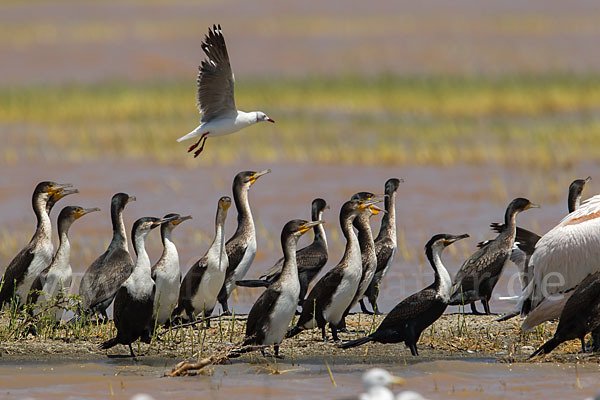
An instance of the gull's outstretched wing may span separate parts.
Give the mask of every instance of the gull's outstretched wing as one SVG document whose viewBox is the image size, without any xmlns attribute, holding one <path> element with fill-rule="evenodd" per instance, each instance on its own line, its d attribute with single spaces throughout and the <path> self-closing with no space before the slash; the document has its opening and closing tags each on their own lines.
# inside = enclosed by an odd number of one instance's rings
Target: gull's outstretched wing
<svg viewBox="0 0 600 400">
<path fill-rule="evenodd" d="M 201 122 L 206 122 L 216 118 L 219 118 L 230 115 L 236 115 L 237 111 L 234 98 L 234 76 L 231 68 L 228 54 L 225 42 L 220 25 L 212 27 L 204 39 L 202 48 L 208 58 L 201 62 L 197 79 L 198 87 L 198 101 L 197 105 L 202 115 Z"/>
</svg>

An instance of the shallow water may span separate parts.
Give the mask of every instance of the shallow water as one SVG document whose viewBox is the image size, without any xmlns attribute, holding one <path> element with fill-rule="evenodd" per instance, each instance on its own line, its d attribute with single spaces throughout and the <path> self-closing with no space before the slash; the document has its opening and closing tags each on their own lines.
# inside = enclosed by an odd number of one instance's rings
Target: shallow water
<svg viewBox="0 0 600 400">
<path fill-rule="evenodd" d="M 295 399 L 318 398 L 328 399 L 355 398 L 362 390 L 360 379 L 363 372 L 372 366 L 364 364 L 343 364 L 328 360 L 337 387 L 332 386 L 324 360 L 296 365 L 281 363 L 273 367 L 280 371 L 280 375 L 271 375 L 265 364 L 253 364 L 235 363 L 231 365 L 215 367 L 211 376 L 203 376 L 176 378 L 162 378 L 168 369 L 163 360 L 145 360 L 135 363 L 131 360 L 109 361 L 49 364 L 33 363 L 7 366 L 0 363 L 0 397 L 10 399 L 30 398 L 61 399 L 97 399 L 104 398 L 127 399 L 139 392 L 149 393 L 157 399 L 186 399 L 191 398 L 230 399 L 236 396 L 246 399 Z M 600 388 L 597 377 L 600 369 L 597 365 L 568 366 L 543 364 L 512 365 L 481 361 L 432 361 L 411 363 L 377 364 L 408 380 L 405 387 L 394 387 L 392 391 L 415 390 L 432 399 L 583 399 L 596 393 Z"/>
<path fill-rule="evenodd" d="M 338 221 L 339 208 L 353 193 L 364 190 L 382 194 L 385 180 L 391 177 L 402 178 L 397 201 L 397 217 L 400 248 L 385 280 L 379 302 L 380 310 L 389 311 L 398 301 L 432 282 L 432 271 L 424 257 L 423 246 L 432 235 L 439 233 L 468 233 L 472 236 L 448 248 L 443 258 L 451 276 L 476 248 L 477 242 L 494 236 L 487 227 L 491 221 L 502 221 L 507 201 L 518 196 L 524 196 L 543 206 L 518 215 L 521 226 L 544 233 L 566 214 L 566 194 L 568 185 L 574 177 L 600 176 L 598 166 L 582 166 L 570 171 L 550 173 L 501 169 L 490 166 L 441 168 L 425 167 L 364 167 L 321 165 L 245 165 L 190 169 L 148 163 L 114 162 L 81 165 L 31 165 L 4 168 L 0 180 L 0 233 L 4 239 L 0 253 L 0 266 L 7 265 L 20 248 L 26 244 L 35 228 L 35 219 L 31 210 L 30 197 L 36 183 L 45 179 L 73 183 L 81 192 L 61 200 L 52 212 L 53 221 L 61 208 L 67 205 L 98 206 L 103 211 L 91 214 L 74 223 L 70 231 L 75 294 L 81 277 L 89 264 L 104 251 L 110 239 L 109 205 L 112 194 L 123 191 L 136 196 L 137 200 L 126 208 L 124 215 L 128 231 L 135 219 L 144 216 L 161 216 L 171 212 L 192 215 L 194 219 L 183 224 L 174 233 L 183 272 L 205 253 L 214 236 L 214 218 L 218 197 L 231 194 L 231 181 L 240 170 L 272 168 L 273 172 L 259 179 L 251 189 L 249 197 L 256 222 L 258 247 L 257 256 L 246 277 L 256 278 L 282 256 L 279 241 L 281 227 L 292 218 L 310 218 L 310 203 L 315 196 L 325 198 L 331 206 L 324 216 L 331 253 L 325 271 L 340 261 L 344 246 Z M 519 286 L 514 265 L 509 265 L 496 288 L 491 306 L 493 312 L 506 312 L 512 305 L 496 300 L 498 296 L 518 294 Z M 259 289 L 239 288 L 230 301 L 235 313 L 246 313 L 260 293 Z M 162 251 L 158 231 L 149 236 L 147 248 L 152 260 L 156 260 Z M 232 206 L 227 220 L 226 237 L 230 236 L 236 228 L 236 213 Z M 584 197 L 595 195 L 596 180 L 587 186 Z M 374 233 L 378 232 L 380 220 L 378 216 L 372 219 Z M 298 245 L 303 246 L 313 238 L 309 232 Z M 449 312 L 457 312 L 457 307 L 449 307 Z"/>
<path fill-rule="evenodd" d="M 258 180 L 251 190 L 250 199 L 257 225 L 258 253 L 247 277 L 256 277 L 280 257 L 279 232 L 284 223 L 293 218 L 309 218 L 311 200 L 318 195 L 332 204 L 325 217 L 331 253 L 327 269 L 339 262 L 343 249 L 337 218 L 340 205 L 355 192 L 363 190 L 381 193 L 386 179 L 390 177 L 404 178 L 398 194 L 397 213 L 400 242 L 407 250 L 399 251 L 384 284 L 379 304 L 383 311 L 389 311 L 397 302 L 432 281 L 432 273 L 423 256 L 423 245 L 434 233 L 469 233 L 472 237 L 449 248 L 443 259 L 453 275 L 464 259 L 473 252 L 478 241 L 493 237 L 487 227 L 490 221 L 501 221 L 507 203 L 512 197 L 525 196 L 543 205 L 543 209 L 527 211 L 518 217 L 519 224 L 544 233 L 566 214 L 566 189 L 572 178 L 599 175 L 597 166 L 582 166 L 566 172 L 553 172 L 551 179 L 543 172 L 500 170 L 493 167 L 461 167 L 443 168 L 421 167 L 366 167 L 299 165 L 245 165 L 192 169 L 140 163 L 111 162 L 80 165 L 33 165 L 4 168 L 0 180 L 0 216 L 2 235 L 14 242 L 0 251 L 0 265 L 6 265 L 32 234 L 35 223 L 30 203 L 30 195 L 36 183 L 44 179 L 73 183 L 81 193 L 60 201 L 52 215 L 53 220 L 64 205 L 100 206 L 103 212 L 89 215 L 74 224 L 71 230 L 75 292 L 82 273 L 93 259 L 104 250 L 110 238 L 109 200 L 112 194 L 121 190 L 137 196 L 138 200 L 127 207 L 124 218 L 128 227 L 139 217 L 150 215 L 160 216 L 170 212 L 193 215 L 193 219 L 174 232 L 184 272 L 205 252 L 212 238 L 216 202 L 221 195 L 230 194 L 232 178 L 239 170 L 273 168 L 272 173 Z M 251 399 L 278 398 L 340 398 L 357 396 L 361 388 L 360 377 L 368 365 L 342 362 L 317 356 L 314 361 L 299 365 L 279 364 L 280 375 L 270 375 L 264 366 L 237 362 L 232 365 L 215 367 L 213 375 L 172 379 L 160 378 L 175 361 L 143 360 L 136 364 L 129 359 L 71 363 L 10 363 L 0 358 L 0 398 L 107 398 L 112 391 L 114 398 L 128 398 L 136 392 L 149 392 L 157 398 L 183 399 L 192 397 L 229 399 L 235 396 Z M 598 365 L 512 365 L 481 361 L 415 361 L 411 358 L 393 363 L 378 364 L 409 380 L 407 388 L 419 391 L 433 399 L 462 398 L 484 399 L 537 398 L 582 399 L 598 391 Z M 518 286 L 514 266 L 509 266 L 498 285 L 491 306 L 494 312 L 509 310 L 510 305 L 497 300 L 498 296 L 514 293 Z M 229 303 L 238 314 L 247 312 L 261 290 L 243 288 L 237 291 Z M 147 246 L 152 259 L 159 257 L 161 247 L 157 233 L 150 238 Z M 227 237 L 235 230 L 235 213 L 232 209 L 227 222 Z M 337 387 L 332 387 L 324 362 L 331 364 Z M 592 181 L 584 196 L 596 194 L 596 183 Z M 379 219 L 373 219 L 374 232 L 378 231 Z"/>
</svg>

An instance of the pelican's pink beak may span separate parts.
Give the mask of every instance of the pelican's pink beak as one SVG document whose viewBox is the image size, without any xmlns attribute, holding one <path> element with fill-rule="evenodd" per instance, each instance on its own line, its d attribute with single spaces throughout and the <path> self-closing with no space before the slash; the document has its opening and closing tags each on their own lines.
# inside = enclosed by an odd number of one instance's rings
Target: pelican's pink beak
<svg viewBox="0 0 600 400">
<path fill-rule="evenodd" d="M 269 118 L 268 117 L 267 121 L 272 123 L 276 123 L 275 122 L 273 119 Z"/>
</svg>

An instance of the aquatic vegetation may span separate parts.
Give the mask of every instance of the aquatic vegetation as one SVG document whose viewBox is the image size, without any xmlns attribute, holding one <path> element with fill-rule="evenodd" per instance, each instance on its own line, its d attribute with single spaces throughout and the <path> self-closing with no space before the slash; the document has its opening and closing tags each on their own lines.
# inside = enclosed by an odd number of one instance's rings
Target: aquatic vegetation
<svg viewBox="0 0 600 400">
<path fill-rule="evenodd" d="M 187 82 L 171 82 L 136 84 L 110 83 L 84 85 L 8 87 L 0 89 L 0 125 L 5 133 L 4 146 L 0 153 L 0 165 L 42 157 L 47 160 L 77 162 L 103 158 L 152 159 L 165 163 L 191 166 L 235 163 L 244 160 L 366 164 L 385 164 L 452 165 L 457 163 L 522 165 L 539 167 L 568 166 L 581 161 L 598 161 L 598 154 L 594 150 L 600 141 L 600 76 L 550 75 L 546 76 L 468 77 L 408 77 L 382 76 L 373 78 L 345 77 L 242 81 L 236 91 L 238 107 L 246 109 L 259 104 L 278 121 L 275 125 L 250 127 L 244 134 L 215 139 L 209 150 L 195 161 L 186 154 L 187 145 L 175 142 L 176 138 L 191 130 L 200 118 L 195 107 L 195 87 Z M 505 194 L 501 182 L 495 182 L 495 195 L 501 199 Z"/>
</svg>

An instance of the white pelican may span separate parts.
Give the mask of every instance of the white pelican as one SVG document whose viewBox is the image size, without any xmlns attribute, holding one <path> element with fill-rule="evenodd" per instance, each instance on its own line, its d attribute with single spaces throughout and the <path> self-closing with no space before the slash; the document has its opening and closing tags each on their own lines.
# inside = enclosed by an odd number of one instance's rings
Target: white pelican
<svg viewBox="0 0 600 400">
<path fill-rule="evenodd" d="M 585 201 L 578 209 L 568 215 L 555 227 L 543 236 L 537 243 L 529 264 L 533 271 L 532 279 L 525 289 L 517 306 L 522 316 L 526 317 L 522 325 L 523 330 L 530 330 L 542 322 L 558 318 L 565 304 L 572 292 L 587 276 L 600 270 L 600 194 Z"/>
</svg>

